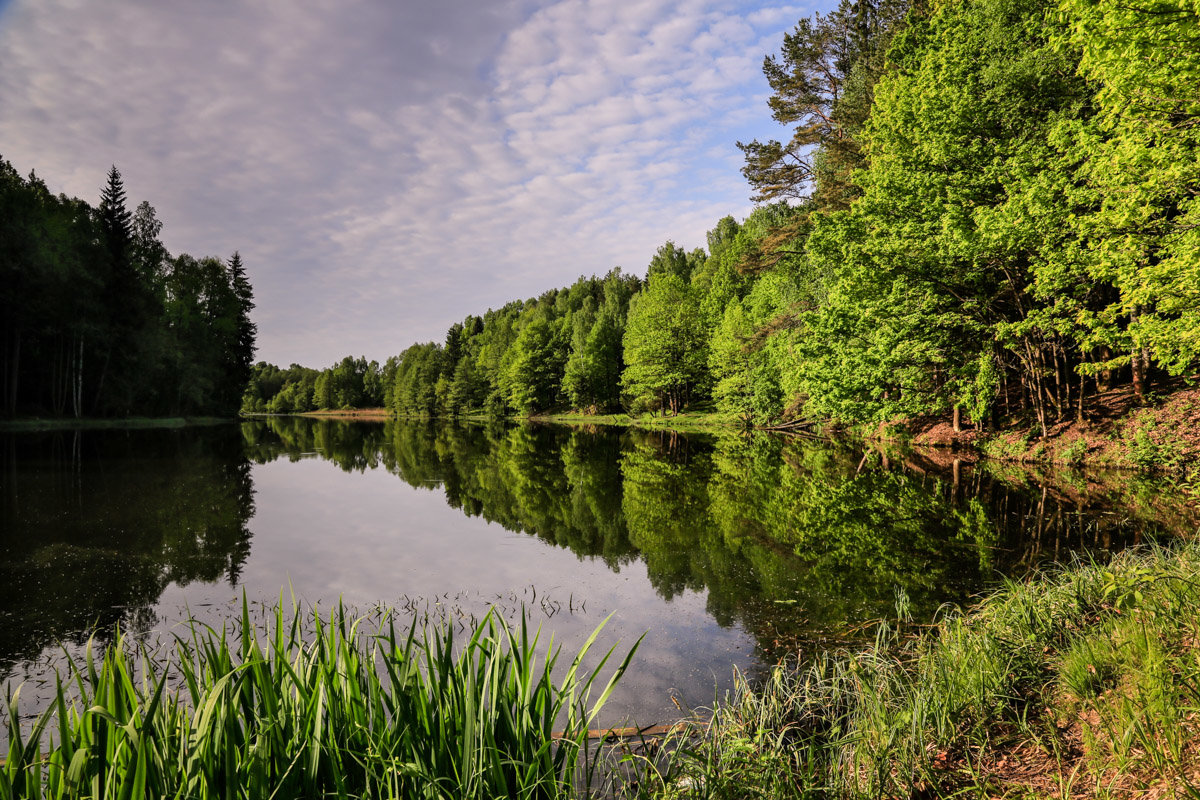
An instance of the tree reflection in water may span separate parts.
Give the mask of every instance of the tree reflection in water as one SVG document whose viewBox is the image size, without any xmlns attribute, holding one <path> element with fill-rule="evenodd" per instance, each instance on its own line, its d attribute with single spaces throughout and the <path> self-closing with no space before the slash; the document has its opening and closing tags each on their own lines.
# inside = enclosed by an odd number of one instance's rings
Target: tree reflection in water
<svg viewBox="0 0 1200 800">
<path fill-rule="evenodd" d="M 617 567 L 636 558 L 644 561 L 655 590 L 667 600 L 685 590 L 706 591 L 708 611 L 721 625 L 740 625 L 754 636 L 767 663 L 805 643 L 846 638 L 868 621 L 891 615 L 901 592 L 915 617 L 929 620 L 944 603 L 965 601 L 1005 576 L 1019 576 L 1040 565 L 1083 551 L 1107 551 L 1188 529 L 1196 518 L 1166 487 L 1131 481 L 1128 475 L 1041 474 L 990 462 L 976 463 L 950 453 L 900 456 L 843 444 L 762 434 L 707 436 L 598 427 L 454 424 L 396 420 L 381 424 L 297 418 L 274 418 L 242 424 L 252 459 L 261 460 L 317 454 L 351 472 L 382 467 L 416 488 L 442 491 L 451 507 Z"/>
</svg>

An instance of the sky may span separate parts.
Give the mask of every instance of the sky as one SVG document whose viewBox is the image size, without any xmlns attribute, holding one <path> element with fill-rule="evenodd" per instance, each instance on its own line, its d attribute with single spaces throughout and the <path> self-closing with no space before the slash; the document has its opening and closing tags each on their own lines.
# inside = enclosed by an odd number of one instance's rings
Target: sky
<svg viewBox="0 0 1200 800">
<path fill-rule="evenodd" d="M 144 199 L 156 208 L 170 252 L 226 257 L 239 250 L 254 286 L 260 360 L 325 367 L 350 354 L 383 360 L 417 341 L 441 341 L 452 322 L 618 267 L 642 276 L 656 248 L 669 239 L 690 250 L 727 213 L 741 219 L 752 209 L 736 142 L 787 136 L 770 116 L 761 64 L 799 19 L 828 6 L 727 0 L 123 0 L 0 0 L 0 155 L 25 174 L 34 169 L 52 190 L 96 202 L 110 164 L 121 170 L 131 208 Z"/>
</svg>

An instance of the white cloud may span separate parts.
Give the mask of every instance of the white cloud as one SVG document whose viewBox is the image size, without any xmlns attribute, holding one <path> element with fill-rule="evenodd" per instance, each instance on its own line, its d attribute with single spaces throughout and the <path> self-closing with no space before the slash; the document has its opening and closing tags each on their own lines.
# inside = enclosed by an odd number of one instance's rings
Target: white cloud
<svg viewBox="0 0 1200 800">
<path fill-rule="evenodd" d="M 110 162 L 120 165 L 132 200 L 149 199 L 159 211 L 171 250 L 224 255 L 240 248 L 255 283 L 262 358 L 322 365 L 351 352 L 382 358 L 417 340 L 438 339 L 453 320 L 617 266 L 641 273 L 657 245 L 668 238 L 694 247 L 720 216 L 749 210 L 734 142 L 771 133 L 760 64 L 805 9 L 701 0 L 569 0 L 403 4 L 372 0 L 248 3 L 232 0 L 190 4 L 135 2 L 88 4 L 57 0 L 17 0 L 0 18 L 0 150 L 19 170 L 37 169 L 53 188 L 94 200 Z"/>
</svg>

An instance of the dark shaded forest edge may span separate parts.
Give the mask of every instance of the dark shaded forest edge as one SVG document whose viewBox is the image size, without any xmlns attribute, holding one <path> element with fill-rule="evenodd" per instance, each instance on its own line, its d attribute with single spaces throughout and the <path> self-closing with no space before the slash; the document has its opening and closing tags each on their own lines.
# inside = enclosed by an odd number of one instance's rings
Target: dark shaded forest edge
<svg viewBox="0 0 1200 800">
<path fill-rule="evenodd" d="M 120 171 L 113 165 L 95 208 L 82 200 L 52 193 L 35 173 L 23 179 L 8 162 L 0 159 L 0 419 L 19 429 L 47 425 L 58 419 L 96 426 L 118 419 L 154 425 L 153 418 L 235 416 L 250 375 L 255 349 L 256 327 L 250 318 L 254 294 L 239 253 L 225 261 L 182 254 L 172 257 L 160 241 L 162 226 L 152 205 L 144 201 L 130 212 Z"/>
</svg>

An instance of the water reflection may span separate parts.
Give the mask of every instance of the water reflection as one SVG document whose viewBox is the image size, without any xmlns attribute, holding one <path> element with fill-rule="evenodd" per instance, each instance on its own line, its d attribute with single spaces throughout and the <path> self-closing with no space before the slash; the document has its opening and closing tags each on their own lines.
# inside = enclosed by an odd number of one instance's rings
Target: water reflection
<svg viewBox="0 0 1200 800">
<path fill-rule="evenodd" d="M 341 421 L 276 418 L 242 425 L 253 458 L 266 461 L 317 454 L 351 472 L 382 467 L 416 488 L 442 491 L 449 506 L 614 566 L 640 559 L 657 594 L 667 601 L 687 590 L 705 593 L 708 613 L 722 626 L 736 625 L 753 634 L 763 662 L 772 662 L 805 641 L 842 636 L 865 621 L 889 615 L 903 592 L 916 616 L 928 619 L 946 602 L 963 602 L 1004 575 L 1019 575 L 1048 559 L 1061 559 L 1081 550 L 1112 550 L 1196 525 L 1194 514 L 1164 487 L 1132 483 L 1128 475 L 1039 475 L 993 463 L 976 464 L 948 453 L 899 457 L 828 442 L 757 435 L 712 437 L 608 428 L 570 428 L 557 426 L 439 425 L 408 421 L 371 425 Z"/>
<path fill-rule="evenodd" d="M 36 657 L 48 645 L 85 638 L 93 628 L 104 639 L 118 623 L 127 630 L 145 629 L 155 623 L 154 605 L 167 585 L 223 581 L 235 585 L 250 551 L 249 521 L 254 514 L 253 487 L 241 433 L 235 425 L 168 430 L 120 430 L 64 431 L 0 436 L 0 498 L 0 674 L 17 661 Z"/>
<path fill-rule="evenodd" d="M 1115 550 L 1142 540 L 1196 529 L 1195 514 L 1169 488 L 1122 475 L 1039 474 L 991 463 L 974 464 L 948 453 L 900 456 L 837 444 L 763 435 L 685 436 L 662 432 L 527 425 L 439 425 L 417 422 L 360 423 L 299 418 L 274 418 L 203 428 L 4 434 L 0 438 L 0 676 L 61 642 L 79 641 L 94 627 L 148 630 L 180 603 L 218 605 L 234 602 L 243 590 L 268 601 L 293 580 L 302 599 L 318 603 L 358 592 L 360 602 L 395 602 L 404 592 L 433 597 L 470 586 L 473 603 L 511 596 L 517 604 L 554 590 L 557 608 L 593 603 L 580 620 L 553 619 L 556 634 L 584 636 L 609 610 L 621 613 L 612 636 L 631 640 L 656 625 L 640 656 L 644 694 L 663 698 L 681 672 L 694 671 L 699 703 L 711 699 L 712 676 L 848 638 L 867 621 L 891 614 L 901 591 L 917 617 L 930 618 L 944 602 L 960 602 L 1007 576 L 1082 550 Z M 327 479 L 329 462 L 347 473 L 343 482 Z M 513 533 L 502 537 L 483 520 Z M 264 501 L 256 513 L 255 482 Z"/>
</svg>

